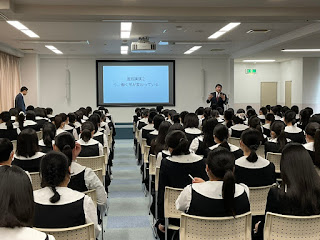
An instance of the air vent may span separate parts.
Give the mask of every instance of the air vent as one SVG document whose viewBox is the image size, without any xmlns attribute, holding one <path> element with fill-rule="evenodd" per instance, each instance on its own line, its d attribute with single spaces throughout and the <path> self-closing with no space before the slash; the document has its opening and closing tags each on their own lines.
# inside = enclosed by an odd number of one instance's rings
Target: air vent
<svg viewBox="0 0 320 240">
<path fill-rule="evenodd" d="M 209 51 L 214 52 L 220 52 L 226 50 L 224 49 L 212 49 Z"/>
<path fill-rule="evenodd" d="M 0 21 L 1 19 L 1 18 L 5 21 L 9 20 L 8 19 L 4 14 L 0 12 Z"/>
<path fill-rule="evenodd" d="M 267 33 L 271 31 L 272 30 L 264 29 L 252 29 L 246 32 L 250 34 L 255 33 Z"/>
</svg>

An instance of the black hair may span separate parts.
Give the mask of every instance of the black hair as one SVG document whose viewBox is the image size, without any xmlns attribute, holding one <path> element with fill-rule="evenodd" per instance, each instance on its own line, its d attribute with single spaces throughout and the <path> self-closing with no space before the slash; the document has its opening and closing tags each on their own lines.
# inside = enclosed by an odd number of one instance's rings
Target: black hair
<svg viewBox="0 0 320 240">
<path fill-rule="evenodd" d="M 60 115 L 56 115 L 54 118 L 54 122 L 56 129 L 59 129 L 61 126 L 63 122 L 62 117 Z"/>
<path fill-rule="evenodd" d="M 286 135 L 284 131 L 285 127 L 285 123 L 279 120 L 275 120 L 271 126 L 270 125 L 270 130 L 274 132 L 275 133 L 277 138 L 277 142 L 279 143 L 280 147 L 279 151 L 281 152 L 283 148 L 284 148 L 287 143 Z"/>
<path fill-rule="evenodd" d="M 266 107 L 261 107 L 260 110 L 264 116 L 265 115 L 269 112 L 268 111 Z"/>
<path fill-rule="evenodd" d="M 167 134 L 166 138 L 165 139 L 166 144 L 168 147 L 173 149 L 172 153 L 171 154 L 172 156 L 177 155 L 186 155 L 190 153 L 189 150 L 189 142 L 184 132 L 179 130 L 174 130 Z"/>
<path fill-rule="evenodd" d="M 92 114 L 96 114 L 100 116 L 101 118 L 102 112 L 98 110 L 96 110 L 92 112 L 94 113 Z"/>
<path fill-rule="evenodd" d="M 86 110 L 86 114 L 84 114 L 88 117 L 91 112 L 92 112 L 92 108 L 89 106 L 87 106 L 85 110 Z"/>
<path fill-rule="evenodd" d="M 92 131 L 95 131 L 95 127 L 93 123 L 90 121 L 86 121 L 88 122 L 83 123 L 81 127 L 81 138 L 84 142 L 88 142 L 91 139 L 92 135 Z"/>
<path fill-rule="evenodd" d="M 249 109 L 253 109 L 253 107 L 251 105 L 247 105 L 246 108 L 247 112 Z"/>
<path fill-rule="evenodd" d="M 256 152 L 260 145 L 260 138 L 261 136 L 258 130 L 250 128 L 249 128 L 245 130 L 244 130 L 241 135 L 241 138 L 240 138 L 243 144 L 250 150 L 250 154 L 247 158 L 248 161 L 251 162 L 255 162 L 258 160 L 258 156 L 256 153 Z"/>
<path fill-rule="evenodd" d="M 205 147 L 208 148 L 214 145 L 215 144 L 213 136 L 213 133 L 215 128 L 218 124 L 218 121 L 215 119 L 211 118 L 209 119 L 204 121 L 202 130 L 203 132 L 204 137 L 203 140 Z"/>
<path fill-rule="evenodd" d="M 316 122 L 312 122 L 307 125 L 305 130 L 306 134 L 307 135 L 311 136 L 314 141 L 314 148 L 315 156 L 314 163 L 319 169 L 320 167 L 320 124 Z"/>
<path fill-rule="evenodd" d="M 271 109 L 271 106 L 270 105 L 266 105 L 266 108 L 269 113 Z"/>
<path fill-rule="evenodd" d="M 244 124 L 245 118 L 246 120 L 244 113 L 242 113 L 234 115 L 232 119 L 234 124 Z"/>
<path fill-rule="evenodd" d="M 232 112 L 232 115 L 234 115 L 234 113 L 235 113 L 233 108 L 228 108 L 227 110 Z"/>
<path fill-rule="evenodd" d="M 310 116 L 312 116 L 314 111 L 313 110 L 311 107 L 307 107 L 304 109 L 308 111 Z"/>
<path fill-rule="evenodd" d="M 148 123 L 152 124 L 151 123 L 153 122 L 153 118 L 157 115 L 157 112 L 153 111 L 152 110 L 149 114 L 148 119 Z"/>
<path fill-rule="evenodd" d="M 311 114 L 309 113 L 311 112 L 306 109 L 304 109 L 300 111 L 300 127 L 304 130 L 310 119 Z"/>
<path fill-rule="evenodd" d="M 199 120 L 197 115 L 194 113 L 189 113 L 185 116 L 184 121 L 184 128 L 198 128 L 199 124 Z"/>
<path fill-rule="evenodd" d="M 169 128 L 168 132 L 174 131 L 175 130 L 179 130 L 184 131 L 184 127 L 179 123 L 174 123 L 176 124 L 172 124 Z"/>
<path fill-rule="evenodd" d="M 171 123 L 167 121 L 162 121 L 159 127 L 158 134 L 156 138 L 151 141 L 151 146 L 153 147 L 155 155 L 156 155 L 163 150 L 168 148 L 165 141 L 166 136 L 171 125 Z"/>
<path fill-rule="evenodd" d="M 101 121 L 100 116 L 96 114 L 92 114 L 89 118 L 89 121 L 93 123 L 95 129 L 95 133 L 97 132 Z"/>
<path fill-rule="evenodd" d="M 257 117 L 257 116 L 253 116 L 249 118 L 248 122 L 248 126 L 251 128 L 258 130 L 260 133 L 260 141 L 262 141 L 263 143 L 264 139 L 263 134 L 261 126 L 261 122 L 260 118 Z"/>
<path fill-rule="evenodd" d="M 291 110 L 295 112 L 297 114 L 299 114 L 299 107 L 297 105 L 293 105 L 291 108 Z"/>
<path fill-rule="evenodd" d="M 194 112 L 198 115 L 203 115 L 204 113 L 204 109 L 205 111 L 204 107 L 200 107 Z"/>
<path fill-rule="evenodd" d="M 45 110 L 47 115 L 51 115 L 53 113 L 53 109 L 51 108 L 46 108 Z"/>
<path fill-rule="evenodd" d="M 254 116 L 257 116 L 256 111 L 252 108 L 251 108 L 247 110 L 247 115 L 248 119 Z"/>
<path fill-rule="evenodd" d="M 224 206 L 227 213 L 232 216 L 236 216 L 235 207 L 235 202 L 234 198 L 235 190 L 235 177 L 233 172 L 235 165 L 235 158 L 233 154 L 229 151 L 223 148 L 218 147 L 218 148 L 213 150 L 209 152 L 207 159 L 207 165 L 212 174 L 217 178 L 223 180 L 222 191 L 222 195 L 224 202 Z"/>
<path fill-rule="evenodd" d="M 239 109 L 238 109 L 236 113 L 238 114 L 243 113 L 245 113 L 245 110 L 241 108 Z"/>
<path fill-rule="evenodd" d="M 17 117 L 19 113 L 19 110 L 16 108 L 11 108 L 9 111 L 10 115 L 13 116 Z"/>
<path fill-rule="evenodd" d="M 222 147 L 230 151 L 230 147 L 227 141 L 229 136 L 229 132 L 227 127 L 221 124 L 218 124 L 214 129 L 213 133 L 216 138 L 221 142 L 219 146 L 220 147 Z"/>
<path fill-rule="evenodd" d="M 0 114 L 0 119 L 5 123 L 6 123 L 7 128 L 8 130 L 13 129 L 13 126 L 11 120 L 11 116 L 9 112 L 7 111 L 5 111 Z"/>
<path fill-rule="evenodd" d="M 28 110 L 34 111 L 34 109 L 35 109 L 33 105 L 29 105 L 28 107 L 27 105 L 26 111 L 30 111 Z"/>
<path fill-rule="evenodd" d="M 46 117 L 46 114 L 45 109 L 38 107 L 37 106 L 34 110 L 35 114 L 35 116 L 38 116 L 44 118 Z"/>
<path fill-rule="evenodd" d="M 182 125 L 184 122 L 185 116 L 190 112 L 186 111 L 182 111 L 180 114 L 180 118 Z"/>
<path fill-rule="evenodd" d="M 163 108 L 163 106 L 159 105 L 157 106 L 156 107 L 156 111 L 160 114 Z"/>
<path fill-rule="evenodd" d="M 165 118 L 160 114 L 157 114 L 153 119 L 154 127 L 156 130 L 159 130 L 160 125 L 164 120 L 165 122 Z"/>
<path fill-rule="evenodd" d="M 69 165 L 71 165 L 72 159 L 72 151 L 75 147 L 75 139 L 73 135 L 71 133 L 67 132 L 63 132 L 61 133 L 55 137 L 55 145 L 59 150 L 61 152 L 66 155 L 69 161 Z"/>
<path fill-rule="evenodd" d="M 144 109 L 142 112 L 142 117 L 145 117 L 143 118 L 148 117 L 149 113 L 149 109 Z"/>
<path fill-rule="evenodd" d="M 22 88 L 21 86 L 20 92 L 22 92 L 26 90 L 27 92 L 28 90 L 28 88 L 24 86 Z"/>
<path fill-rule="evenodd" d="M 218 85 L 217 83 L 215 87 L 216 89 L 219 85 L 222 89 L 222 85 L 218 83 Z"/>
<path fill-rule="evenodd" d="M 171 119 L 173 122 L 174 123 L 179 123 L 180 125 L 180 115 L 178 113 L 174 114 L 171 118 Z"/>
<path fill-rule="evenodd" d="M 309 122 L 316 122 L 320 124 L 320 114 L 314 114 L 313 116 L 309 118 Z"/>
<path fill-rule="evenodd" d="M 221 107 L 217 107 L 216 109 L 219 113 L 219 115 L 223 115 L 224 111 L 225 110 Z"/>
<path fill-rule="evenodd" d="M 287 106 L 283 106 L 281 109 L 282 114 L 284 114 L 291 109 Z"/>
<path fill-rule="evenodd" d="M 60 199 L 60 195 L 55 188 L 65 181 L 66 176 L 70 175 L 69 169 L 68 158 L 62 153 L 52 151 L 48 153 L 42 158 L 40 165 L 41 183 L 41 187 L 50 187 L 54 194 L 50 199 L 50 203 L 55 203 L 59 201 Z"/>
<path fill-rule="evenodd" d="M 30 110 L 26 111 L 26 120 L 30 120 L 35 121 L 36 115 L 34 111 L 33 110 Z"/>
<path fill-rule="evenodd" d="M 280 195 L 280 199 L 282 199 L 286 202 L 291 201 L 294 205 L 294 209 L 296 210 L 295 215 L 316 215 L 320 214 L 319 204 L 320 194 L 320 178 L 316 171 L 311 158 L 309 154 L 305 148 L 301 145 L 296 143 L 290 143 L 283 149 L 281 157 L 280 166 L 282 182 L 281 187 Z"/>
<path fill-rule="evenodd" d="M 268 113 L 265 118 L 266 120 L 271 122 L 270 125 L 273 125 L 271 124 L 275 121 L 275 117 L 273 113 Z"/>
<path fill-rule="evenodd" d="M 229 128 L 231 127 L 233 123 L 232 122 L 233 115 L 234 115 L 232 111 L 228 109 L 228 111 L 227 109 L 224 113 L 224 120 L 226 121 L 226 125 L 228 129 Z"/>
<path fill-rule="evenodd" d="M 0 138 L 0 163 L 8 161 L 13 150 L 13 145 L 11 141 L 9 139 L 5 138 Z"/>
<path fill-rule="evenodd" d="M 56 129 L 54 124 L 52 123 L 47 122 L 43 124 L 43 141 L 45 145 L 46 146 L 52 148 L 52 141 L 54 140 L 56 133 Z"/>
<path fill-rule="evenodd" d="M 220 114 L 219 114 L 218 110 L 212 110 L 211 113 L 211 117 L 215 118 L 219 118 Z"/>
<path fill-rule="evenodd" d="M 296 116 L 295 112 L 291 111 L 293 110 L 289 110 L 285 113 L 284 118 L 284 120 L 286 124 L 291 123 L 294 125 L 296 121 Z"/>
<path fill-rule="evenodd" d="M 278 116 L 281 117 L 282 117 L 281 113 L 281 109 L 278 105 L 276 106 L 271 107 L 271 110 L 273 114 Z"/>
<path fill-rule="evenodd" d="M 20 167 L 14 166 L 2 166 L 0 169 L 0 207 L 1 211 L 0 218 L 0 227 L 3 228 L 29 227 L 32 227 L 33 222 L 34 210 L 34 206 L 33 191 L 31 183 L 26 173 Z"/>
<path fill-rule="evenodd" d="M 68 118 L 68 116 L 64 113 L 60 113 L 59 116 L 61 117 L 63 122 L 66 122 Z"/>
<path fill-rule="evenodd" d="M 68 114 L 69 122 L 70 124 L 74 124 L 76 121 L 76 114 L 74 113 L 70 113 Z"/>
<path fill-rule="evenodd" d="M 24 125 L 23 127 L 24 123 L 25 117 L 23 113 L 21 111 L 21 114 L 20 112 L 17 118 L 17 119 L 19 126 L 20 130 L 23 130 L 24 129 Z"/>
<path fill-rule="evenodd" d="M 39 150 L 38 139 L 38 137 L 35 130 L 30 128 L 25 128 L 27 129 L 22 130 L 17 139 L 17 155 L 25 157 L 31 157 L 35 155 Z"/>
<path fill-rule="evenodd" d="M 204 114 L 204 119 L 209 119 L 211 117 L 211 113 L 212 109 L 209 107 L 208 107 L 204 109 L 204 113 L 203 116 Z"/>
</svg>

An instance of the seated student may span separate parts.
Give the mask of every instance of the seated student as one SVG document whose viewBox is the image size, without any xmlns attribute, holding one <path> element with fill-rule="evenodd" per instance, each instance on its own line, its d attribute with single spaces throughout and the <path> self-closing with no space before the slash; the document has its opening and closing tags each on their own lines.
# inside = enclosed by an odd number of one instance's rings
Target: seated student
<svg viewBox="0 0 320 240">
<path fill-rule="evenodd" d="M 207 217 L 222 217 L 240 215 L 250 211 L 249 194 L 249 190 L 247 186 L 243 184 L 235 184 L 234 167 L 234 155 L 224 148 L 219 147 L 209 153 L 207 160 L 206 169 L 209 177 L 209 181 L 205 181 L 199 178 L 194 178 L 193 184 L 186 186 L 176 201 L 176 208 L 191 215 Z"/>
<path fill-rule="evenodd" d="M 64 113 L 60 113 L 59 115 L 61 116 L 62 120 L 65 124 L 64 125 L 63 130 L 72 133 L 76 140 L 80 139 L 79 138 L 79 137 L 75 128 L 69 125 L 69 120 L 68 116 Z"/>
<path fill-rule="evenodd" d="M 275 117 L 275 120 L 281 120 L 282 118 L 281 110 L 281 106 L 277 106 L 279 105 L 271 107 L 271 109 L 270 113 L 273 113 Z"/>
<path fill-rule="evenodd" d="M 264 123 L 265 125 L 265 118 L 267 114 L 267 108 L 265 107 L 261 107 L 259 111 L 259 113 L 258 117 L 263 125 Z"/>
<path fill-rule="evenodd" d="M 158 135 L 159 128 L 161 123 L 165 120 L 163 116 L 159 114 L 157 114 L 153 119 L 154 130 L 148 133 L 146 137 L 146 139 L 147 145 L 151 146 L 151 144 L 152 140 L 156 138 Z M 152 154 L 155 152 L 151 152 L 149 152 Z M 151 149 L 149 150 L 151 151 Z"/>
<path fill-rule="evenodd" d="M 213 150 L 219 147 L 224 147 L 234 155 L 235 159 L 237 159 L 243 156 L 243 151 L 238 147 L 227 142 L 229 137 L 228 128 L 225 126 L 220 124 L 215 127 L 213 132 L 215 145 L 209 147 L 208 150 Z"/>
<path fill-rule="evenodd" d="M 36 116 L 34 111 L 30 110 L 26 112 L 26 116 L 25 119 L 26 119 L 23 124 L 23 129 L 27 128 L 31 128 L 35 130 L 36 131 L 40 131 L 40 125 L 37 124 L 36 120 Z M 21 129 L 20 129 L 21 131 L 23 130 Z"/>
<path fill-rule="evenodd" d="M 294 125 L 295 123 L 295 112 L 294 112 L 290 110 L 286 112 L 284 117 L 284 121 L 287 126 L 285 128 L 284 132 L 286 133 L 286 137 L 290 139 L 291 139 L 291 141 L 299 143 L 304 143 L 305 141 L 304 133 L 302 129 Z"/>
<path fill-rule="evenodd" d="M 168 112 L 168 116 L 166 120 L 167 121 L 171 123 L 173 125 L 174 124 L 173 117 L 173 116 L 177 114 L 177 112 L 176 111 L 172 109 L 173 110 L 169 110 Z M 151 109 L 150 112 L 151 114 Z"/>
<path fill-rule="evenodd" d="M 43 124 L 49 121 L 49 119 L 47 117 L 46 112 L 44 108 L 43 108 L 38 107 L 34 109 L 35 115 L 36 115 L 35 120 L 38 125 L 39 125 L 40 129 L 43 128 Z"/>
<path fill-rule="evenodd" d="M 297 105 L 293 105 L 291 108 L 291 110 L 295 112 L 296 114 L 296 121 L 299 121 L 300 117 L 299 112 L 299 107 Z"/>
<path fill-rule="evenodd" d="M 308 109 L 304 109 L 300 111 L 300 118 L 297 124 L 297 126 L 303 130 L 305 130 L 306 125 L 310 122 L 309 121 L 310 117 L 311 117 L 310 112 Z"/>
<path fill-rule="evenodd" d="M 189 113 L 185 116 L 184 121 L 184 130 L 187 138 L 189 142 L 190 145 L 192 141 L 192 140 L 197 137 L 201 135 L 202 133 L 200 129 L 198 129 L 199 124 L 199 120 L 196 114 L 194 113 Z"/>
<path fill-rule="evenodd" d="M 180 124 L 183 125 L 184 123 L 185 116 L 190 112 L 186 111 L 182 111 L 180 114 Z"/>
<path fill-rule="evenodd" d="M 11 140 L 16 140 L 18 136 L 18 129 L 14 127 L 11 121 L 11 117 L 9 112 L 5 111 L 0 114 L 0 138 L 7 138 Z"/>
<path fill-rule="evenodd" d="M 265 120 L 265 124 L 263 125 L 262 126 L 263 134 L 267 136 L 267 137 L 271 137 L 270 127 L 275 120 L 274 114 L 270 113 L 267 113 L 266 116 Z"/>
<path fill-rule="evenodd" d="M 92 114 L 89 119 L 90 122 L 93 123 L 94 127 L 94 132 L 93 139 L 96 140 L 102 144 L 102 146 L 108 148 L 108 140 L 106 134 L 104 134 L 104 132 L 99 131 L 100 123 L 100 119 L 99 115 L 95 114 Z M 108 150 L 108 156 L 109 154 L 109 148 Z"/>
<path fill-rule="evenodd" d="M 89 190 L 96 189 L 97 199 L 97 204 L 101 206 L 106 205 L 107 201 L 107 195 L 104 188 L 103 184 L 91 168 L 88 168 L 77 163 L 76 159 L 81 151 L 81 145 L 75 141 L 73 135 L 65 132 L 55 138 L 55 142 L 54 149 L 55 151 L 59 151 L 63 153 L 68 157 L 71 168 L 71 178 L 68 187 L 74 190 L 82 192 Z"/>
<path fill-rule="evenodd" d="M 191 152 L 195 153 L 195 154 L 204 156 L 204 158 L 206 158 L 208 153 L 207 149 L 215 144 L 213 136 L 213 132 L 215 128 L 218 124 L 218 120 L 213 118 L 204 121 L 202 131 L 203 129 L 203 135 L 201 135 L 193 139 L 190 145 L 189 150 Z"/>
<path fill-rule="evenodd" d="M 285 125 L 282 121 L 278 120 L 276 120 L 271 126 L 271 138 L 268 138 L 266 142 L 265 143 L 265 155 L 266 157 L 268 152 L 275 153 L 281 153 L 283 148 L 284 148 L 287 143 L 290 142 L 290 139 L 287 139 L 284 131 L 285 127 Z"/>
<path fill-rule="evenodd" d="M 43 124 L 43 131 L 42 129 L 43 135 L 43 139 L 39 140 L 40 151 L 44 153 L 48 153 L 49 151 L 53 150 L 54 139 L 56 135 L 56 129 L 54 124 L 52 123 L 47 122 Z"/>
<path fill-rule="evenodd" d="M 73 190 L 67 187 L 70 180 L 70 169 L 67 157 L 62 153 L 52 151 L 42 158 L 40 170 L 42 189 L 34 191 L 35 212 L 34 215 L 34 226 L 38 228 L 63 228 L 74 227 L 86 224 L 87 223 L 94 223 L 95 226 L 96 236 L 98 236 L 101 229 L 99 225 L 98 225 L 96 208 L 91 198 L 82 193 Z"/>
<path fill-rule="evenodd" d="M 280 187 L 277 186 L 270 189 L 267 200 L 266 208 L 266 212 L 270 212 L 284 215 L 303 216 L 320 215 L 320 178 L 315 169 L 311 158 L 307 151 L 306 151 L 302 145 L 295 143 L 289 143 L 283 150 L 280 164 L 282 183 Z M 263 221 L 255 226 L 255 230 L 259 230 L 260 235 L 262 235 L 264 222 Z"/>
<path fill-rule="evenodd" d="M 206 110 L 202 107 L 199 107 L 195 112 L 195 113 L 197 116 L 199 120 L 199 122 L 202 122 L 202 120 L 204 117 L 204 110 Z"/>
<path fill-rule="evenodd" d="M 250 187 L 255 187 L 271 185 L 276 182 L 275 168 L 274 164 L 267 160 L 256 154 L 256 150 L 257 150 L 260 144 L 260 134 L 258 130 L 252 129 L 247 129 L 242 133 L 240 142 L 240 146 L 244 153 L 244 156 L 240 158 L 235 161 L 235 174 L 237 183 L 243 183 Z"/>
<path fill-rule="evenodd" d="M 150 152 L 157 156 L 157 166 L 160 167 L 162 159 L 170 155 L 170 153 L 168 150 L 168 148 L 165 142 L 165 139 L 170 127 L 172 126 L 168 121 L 164 121 L 160 123 L 158 135 L 151 141 L 151 145 Z"/>
<path fill-rule="evenodd" d="M 138 130 L 142 130 L 140 129 L 148 124 L 149 109 L 144 109 L 142 112 L 142 116 L 140 120 L 137 122 L 137 126 Z"/>
<path fill-rule="evenodd" d="M 53 122 L 56 128 L 56 136 L 60 134 L 60 133 L 67 132 L 64 129 L 64 127 L 65 123 L 60 115 L 56 115 L 54 118 L 54 121 Z"/>
<path fill-rule="evenodd" d="M 15 122 L 17 117 L 18 117 L 19 114 L 19 110 L 16 108 L 11 108 L 9 111 L 11 118 L 11 122 L 14 123 Z"/>
<path fill-rule="evenodd" d="M 53 113 L 53 109 L 51 108 L 45 108 L 46 114 L 48 118 L 52 121 L 52 120 L 54 117 Z"/>
<path fill-rule="evenodd" d="M 320 165 L 320 124 L 316 122 L 310 122 L 306 127 L 306 131 L 305 129 L 306 135 L 306 141 L 307 143 L 303 145 L 305 148 L 309 153 L 313 161 L 316 166 Z"/>
<path fill-rule="evenodd" d="M 233 116 L 233 121 L 234 125 L 229 128 L 229 136 L 236 138 L 240 138 L 241 135 L 244 130 L 248 128 L 248 126 L 244 124 L 244 122 L 246 119 L 245 114 L 243 113 L 237 113 L 237 114 Z"/>
<path fill-rule="evenodd" d="M 153 122 L 153 118 L 157 115 L 157 112 L 153 111 L 150 111 L 148 118 L 148 124 L 143 127 L 142 128 L 140 132 L 140 136 L 141 140 L 142 138 L 146 139 L 148 134 L 149 133 L 155 130 Z"/>
<path fill-rule="evenodd" d="M 233 115 L 232 111 L 228 110 L 227 109 L 224 113 L 224 122 L 222 124 L 226 126 L 228 127 L 226 128 L 230 128 L 233 124 L 232 120 L 233 116 Z"/>
<path fill-rule="evenodd" d="M 104 152 L 102 144 L 98 141 L 92 138 L 94 134 L 95 129 L 93 123 L 89 121 L 88 121 L 82 124 L 81 138 L 77 141 L 81 146 L 81 151 L 79 155 L 79 157 L 88 157 L 99 156 L 104 155 Z"/>
<path fill-rule="evenodd" d="M 69 121 L 68 125 L 76 130 L 77 135 L 79 136 L 81 128 L 81 124 L 82 123 L 78 122 L 82 120 L 77 121 L 77 115 L 74 113 L 70 113 L 66 116 L 68 116 Z M 73 132 L 72 133 L 73 135 Z"/>
<path fill-rule="evenodd" d="M 17 150 L 14 156 L 14 161 L 13 159 L 12 165 L 15 165 L 20 167 L 26 171 L 33 172 L 39 172 L 40 162 L 45 153 L 40 152 L 40 149 L 38 143 L 38 138 L 36 133 L 34 129 L 29 128 L 25 128 L 19 135 L 17 141 Z"/>
<path fill-rule="evenodd" d="M 159 176 L 158 201 L 158 229 L 162 232 L 164 232 L 164 194 L 166 186 L 178 188 L 183 188 L 192 182 L 189 175 L 194 177 L 198 177 L 208 181 L 208 177 L 205 171 L 205 163 L 203 158 L 193 153 L 189 153 L 189 144 L 188 140 L 183 132 L 179 130 L 174 130 L 166 135 L 166 143 L 168 147 L 171 154 L 170 156 L 162 160 Z"/>
<path fill-rule="evenodd" d="M 211 115 L 212 109 L 209 107 L 205 108 L 204 111 L 203 118 L 198 122 L 202 123 L 200 125 L 202 126 L 204 121 L 210 119 L 211 117 Z"/>
<path fill-rule="evenodd" d="M 135 115 L 133 117 L 133 122 L 137 124 L 137 123 L 141 118 L 141 109 L 140 108 L 136 108 L 135 111 Z"/>
<path fill-rule="evenodd" d="M 263 132 L 260 119 L 256 116 L 253 116 L 249 118 L 248 123 L 249 128 L 255 129 L 259 131 L 260 133 L 260 140 L 262 145 L 264 145 L 264 144 L 266 140 L 267 136 L 263 134 Z"/>
<path fill-rule="evenodd" d="M 21 168 L 14 166 L 2 166 L 0 169 L 0 207 L 1 211 L 0 218 L 0 232 L 1 240 L 56 240 L 53 236 L 44 233 L 33 229 L 34 206 L 32 186 L 25 172 Z"/>
</svg>

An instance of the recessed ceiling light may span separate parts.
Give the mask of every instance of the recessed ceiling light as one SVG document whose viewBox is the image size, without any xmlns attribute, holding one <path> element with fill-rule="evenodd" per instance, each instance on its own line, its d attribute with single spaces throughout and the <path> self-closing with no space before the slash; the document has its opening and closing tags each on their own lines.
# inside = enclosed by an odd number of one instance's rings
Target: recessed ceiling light
<svg viewBox="0 0 320 240">
<path fill-rule="evenodd" d="M 28 29 L 24 30 L 21 30 L 23 33 L 32 38 L 40 38 L 37 34 L 32 31 Z"/>
<path fill-rule="evenodd" d="M 62 52 L 55 47 L 51 45 L 45 45 L 45 47 L 49 49 L 55 53 L 58 54 L 64 54 Z"/>
<path fill-rule="evenodd" d="M 121 31 L 130 32 L 132 27 L 132 22 L 121 22 Z"/>
<path fill-rule="evenodd" d="M 6 22 L 19 30 L 27 30 L 28 28 L 18 21 L 8 21 Z"/>
<path fill-rule="evenodd" d="M 285 52 L 320 52 L 320 49 L 283 49 L 280 51 Z"/>
<path fill-rule="evenodd" d="M 123 55 L 128 54 L 128 46 L 121 46 L 121 54 Z"/>
<path fill-rule="evenodd" d="M 218 31 L 213 34 L 207 38 L 211 39 L 215 39 L 221 36 L 227 32 L 233 29 L 242 23 L 238 22 L 232 22 L 234 23 L 230 23 L 225 26 Z"/>
<path fill-rule="evenodd" d="M 203 46 L 195 46 L 189 49 L 189 50 L 184 53 L 185 54 L 190 54 L 197 50 L 201 48 Z"/>
<path fill-rule="evenodd" d="M 121 32 L 121 38 L 130 38 L 130 32 Z"/>
<path fill-rule="evenodd" d="M 219 31 L 215 33 L 210 36 L 209 39 L 216 39 L 221 36 L 225 34 L 227 32 L 221 32 Z"/>
<path fill-rule="evenodd" d="M 243 60 L 243 62 L 253 62 L 256 63 L 254 62 L 259 63 L 266 62 L 264 63 L 270 62 L 274 62 L 277 60 Z"/>
</svg>

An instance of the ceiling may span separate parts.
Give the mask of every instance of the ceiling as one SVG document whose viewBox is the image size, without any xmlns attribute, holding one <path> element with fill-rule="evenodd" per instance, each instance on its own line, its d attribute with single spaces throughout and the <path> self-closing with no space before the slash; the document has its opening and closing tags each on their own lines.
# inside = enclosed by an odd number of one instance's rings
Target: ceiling
<svg viewBox="0 0 320 240">
<path fill-rule="evenodd" d="M 157 45 L 157 52 L 147 56 L 156 57 L 232 57 L 239 60 L 247 58 L 270 58 L 282 61 L 298 57 L 320 57 L 320 53 L 314 54 L 293 54 L 283 53 L 279 50 L 286 48 L 320 48 L 320 1 L 308 0 L 240 0 L 164 0 L 160 1 L 150 0 L 56 0 L 52 1 L 46 0 L 0 0 L 0 12 L 10 20 L 18 20 L 41 37 L 36 42 L 8 24 L 0 16 L 0 42 L 17 49 L 30 49 L 22 52 L 38 53 L 44 56 L 55 56 L 55 54 L 45 47 L 47 41 L 74 41 L 87 40 L 90 44 L 68 43 L 58 43 L 52 44 L 64 53 L 64 56 L 97 56 L 101 57 L 120 56 L 120 47 L 122 43 L 120 36 L 120 20 L 128 20 L 133 21 L 131 36 L 127 44 L 136 41 L 140 37 L 149 36 L 151 41 L 158 43 L 162 41 L 170 41 L 171 45 L 165 46 Z M 241 21 L 239 26 L 216 40 L 208 40 L 209 36 L 230 22 Z M 195 45 L 202 45 L 201 49 L 188 56 L 182 54 Z M 249 29 L 270 29 L 269 33 L 261 33 L 247 34 Z M 138 54 L 129 53 L 128 57 L 132 58 L 142 56 Z"/>
</svg>

